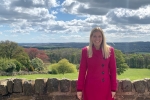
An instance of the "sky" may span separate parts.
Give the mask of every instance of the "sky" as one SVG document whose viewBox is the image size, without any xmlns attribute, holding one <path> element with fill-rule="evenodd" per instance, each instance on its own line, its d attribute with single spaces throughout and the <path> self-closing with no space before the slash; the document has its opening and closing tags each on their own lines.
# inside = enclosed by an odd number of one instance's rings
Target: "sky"
<svg viewBox="0 0 150 100">
<path fill-rule="evenodd" d="M 5 41 L 7 40 L 19 43 L 55 43 L 78 42 L 89 42 L 89 38 L 90 32 L 94 27 L 100 27 L 103 29 L 107 42 L 123 42 L 150 41 L 150 0 L 0 0 L 0 41 Z"/>
</svg>

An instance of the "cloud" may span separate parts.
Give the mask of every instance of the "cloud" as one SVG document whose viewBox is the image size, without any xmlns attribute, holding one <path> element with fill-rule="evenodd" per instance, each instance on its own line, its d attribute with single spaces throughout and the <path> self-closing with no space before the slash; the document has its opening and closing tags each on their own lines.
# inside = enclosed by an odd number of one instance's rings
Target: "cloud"
<svg viewBox="0 0 150 100">
<path fill-rule="evenodd" d="M 80 41 L 85 40 L 83 41 L 88 41 L 88 36 L 90 32 L 93 27 L 101 27 L 104 31 L 109 41 L 111 40 L 114 41 L 119 41 L 123 40 L 124 41 L 131 37 L 137 39 L 143 37 L 150 36 L 150 29 L 149 31 L 150 23 L 150 0 L 66 0 L 62 1 L 54 0 L 0 0 L 0 24 L 1 22 L 0 30 L 5 26 L 10 27 L 6 30 L 2 30 L 0 34 L 9 32 L 13 34 L 13 36 L 18 36 L 18 34 L 28 34 L 36 33 L 53 35 L 62 36 L 62 38 L 67 39 L 66 41 Z M 48 41 L 58 39 L 53 36 L 52 38 L 42 35 L 31 38 L 35 40 Z M 60 14 L 66 14 L 66 19 L 69 15 L 74 16 L 71 20 L 59 20 Z"/>
<path fill-rule="evenodd" d="M 63 9 L 63 11 L 68 13 L 75 14 L 80 14 L 95 15 L 104 15 L 108 13 L 109 11 L 110 10 L 116 8 L 134 9 L 137 9 L 143 6 L 150 4 L 150 1 L 148 0 L 141 0 L 143 1 L 139 0 L 66 0 L 62 3 Z"/>
</svg>

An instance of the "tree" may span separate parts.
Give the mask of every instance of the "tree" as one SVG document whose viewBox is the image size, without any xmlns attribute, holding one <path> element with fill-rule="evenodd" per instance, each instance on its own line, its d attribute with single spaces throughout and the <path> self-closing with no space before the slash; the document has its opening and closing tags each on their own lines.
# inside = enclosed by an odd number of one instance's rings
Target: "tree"
<svg viewBox="0 0 150 100">
<path fill-rule="evenodd" d="M 61 60 L 57 63 L 51 65 L 52 69 L 52 73 L 57 74 L 57 73 L 65 75 L 63 74 L 67 73 L 72 73 L 77 71 L 76 66 L 74 64 L 70 63 L 69 62 L 67 59 L 63 59 Z"/>
<path fill-rule="evenodd" d="M 58 64 L 59 65 L 58 68 L 58 72 L 59 74 L 63 74 L 64 75 L 66 73 L 72 73 L 76 71 L 76 66 L 70 63 L 69 62 L 67 59 L 63 59 L 59 61 Z"/>
<path fill-rule="evenodd" d="M 46 50 L 47 55 L 50 57 L 50 61 L 51 63 L 60 61 L 62 58 L 68 59 L 70 63 L 77 64 L 81 63 L 80 62 L 81 53 L 81 49 L 77 48 L 61 48 L 59 49 L 54 49 Z"/>
<path fill-rule="evenodd" d="M 17 43 L 6 40 L 7 41 L 1 41 L 0 44 L 0 57 L 11 59 L 15 57 L 14 56 L 18 55 L 18 52 L 20 48 L 19 47 Z"/>
<path fill-rule="evenodd" d="M 44 69 L 44 64 L 42 60 L 38 58 L 35 58 L 31 60 L 31 65 L 33 66 L 34 70 L 39 71 L 43 71 Z"/>
<path fill-rule="evenodd" d="M 127 70 L 128 67 L 129 69 L 129 66 L 127 64 L 126 62 L 125 64 L 125 60 L 123 56 L 124 56 L 123 53 L 119 50 L 115 49 L 116 60 L 117 70 L 117 74 L 119 75 L 123 73 L 123 72 Z"/>
<path fill-rule="evenodd" d="M 11 41 L 5 40 L 7 41 L 1 41 L 0 44 L 0 57 L 10 59 L 15 59 L 23 65 L 24 67 L 28 67 L 29 63 L 29 58 L 27 54 L 25 53 L 24 48 L 20 46 L 16 43 Z"/>
<path fill-rule="evenodd" d="M 39 58 L 44 62 L 48 62 L 49 58 L 46 53 L 42 50 L 38 50 L 37 48 L 25 48 L 25 51 L 28 55 L 30 59 L 31 60 L 37 57 L 38 58 Z"/>
</svg>

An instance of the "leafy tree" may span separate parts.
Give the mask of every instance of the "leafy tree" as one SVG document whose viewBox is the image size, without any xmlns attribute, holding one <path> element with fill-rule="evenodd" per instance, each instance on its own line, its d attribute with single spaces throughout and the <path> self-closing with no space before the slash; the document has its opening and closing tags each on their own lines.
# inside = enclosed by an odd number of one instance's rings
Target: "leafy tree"
<svg viewBox="0 0 150 100">
<path fill-rule="evenodd" d="M 15 55 L 18 55 L 18 52 L 16 51 L 20 51 L 18 49 L 19 45 L 18 47 L 17 43 L 6 40 L 7 41 L 1 41 L 0 44 L 0 57 L 7 58 L 9 59 L 14 58 Z"/>
<path fill-rule="evenodd" d="M 120 75 L 125 71 L 128 70 L 126 69 L 130 67 L 126 64 L 128 63 L 125 63 L 125 61 L 123 53 L 119 50 L 117 50 L 115 49 L 116 60 L 117 70 L 117 74 Z"/>
<path fill-rule="evenodd" d="M 25 69 L 24 68 L 21 63 L 16 60 L 17 59 L 12 59 L 11 61 L 15 64 L 16 68 L 15 70 L 19 72 L 21 69 Z"/>
<path fill-rule="evenodd" d="M 46 53 L 42 50 L 38 50 L 37 48 L 25 48 L 25 51 L 28 55 L 30 59 L 31 60 L 37 57 L 38 58 L 39 58 L 44 62 L 48 62 L 49 58 Z"/>
<path fill-rule="evenodd" d="M 28 67 L 29 63 L 29 58 L 27 54 L 25 53 L 24 48 L 20 46 L 16 43 L 8 40 L 4 41 L 1 41 L 0 44 L 0 57 L 10 59 L 15 59 L 23 65 L 23 66 Z"/>
<path fill-rule="evenodd" d="M 6 58 L 0 58 L 0 70 L 3 71 L 8 72 L 12 72 L 16 70 L 16 66 L 13 61 L 13 60 Z"/>
<path fill-rule="evenodd" d="M 12 72 L 16 69 L 16 65 L 12 62 L 7 62 L 6 66 L 4 67 L 6 67 L 5 71 L 8 72 Z"/>
<path fill-rule="evenodd" d="M 59 74 L 72 73 L 77 71 L 76 66 L 74 64 L 70 63 L 69 62 L 67 59 L 63 59 L 61 60 L 57 63 L 51 65 L 52 70 L 52 74 Z"/>
<path fill-rule="evenodd" d="M 150 54 L 141 54 L 136 53 L 132 54 L 126 54 L 125 58 L 126 60 L 126 61 L 130 67 L 131 68 L 147 68 L 147 67 L 150 63 Z"/>
<path fill-rule="evenodd" d="M 62 58 L 68 59 L 70 63 L 77 64 L 79 64 L 80 63 L 81 49 L 75 48 L 63 48 L 59 49 L 54 49 L 46 50 L 46 52 L 50 59 L 50 62 L 53 63 L 60 61 Z"/>
<path fill-rule="evenodd" d="M 59 61 L 58 64 L 59 65 L 58 68 L 58 73 L 60 74 L 71 73 L 76 72 L 76 66 L 70 63 L 69 62 L 67 59 L 63 59 Z"/>
<path fill-rule="evenodd" d="M 8 60 L 7 58 L 0 58 L 0 69 L 1 71 L 5 71 Z"/>
<path fill-rule="evenodd" d="M 44 66 L 43 68 L 44 64 L 42 60 L 38 58 L 35 58 L 31 60 L 31 65 L 33 66 L 34 70 L 39 71 L 43 71 L 44 70 Z"/>
<path fill-rule="evenodd" d="M 31 60 L 35 58 L 36 58 L 36 56 L 38 53 L 38 49 L 36 48 L 25 48 L 25 51 L 28 55 L 30 59 Z"/>
</svg>

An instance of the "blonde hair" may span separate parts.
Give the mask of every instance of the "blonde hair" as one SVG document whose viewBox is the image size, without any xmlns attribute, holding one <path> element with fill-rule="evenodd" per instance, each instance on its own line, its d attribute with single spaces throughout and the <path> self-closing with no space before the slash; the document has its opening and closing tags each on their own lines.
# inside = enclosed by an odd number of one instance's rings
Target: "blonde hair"
<svg viewBox="0 0 150 100">
<path fill-rule="evenodd" d="M 93 44 L 91 40 L 91 36 L 92 38 L 93 33 L 98 32 L 100 32 L 102 35 L 102 42 L 100 46 L 102 50 L 103 58 L 107 59 L 110 55 L 110 47 L 106 42 L 106 41 L 103 30 L 99 27 L 97 27 L 93 29 L 92 30 L 90 34 L 90 39 L 89 37 L 90 41 L 89 46 L 87 46 L 88 52 L 88 57 L 91 58 L 93 53 L 92 48 Z"/>
</svg>

